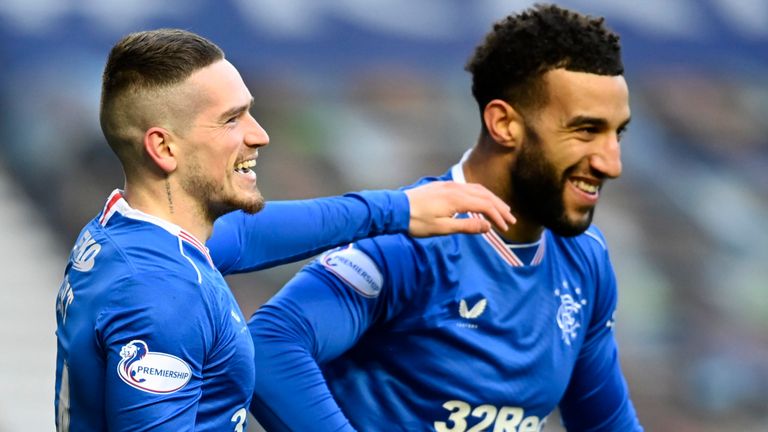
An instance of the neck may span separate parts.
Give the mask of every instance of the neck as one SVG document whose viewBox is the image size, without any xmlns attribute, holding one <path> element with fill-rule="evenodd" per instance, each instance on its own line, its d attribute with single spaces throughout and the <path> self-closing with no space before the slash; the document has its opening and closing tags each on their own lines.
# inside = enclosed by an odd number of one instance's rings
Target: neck
<svg viewBox="0 0 768 432">
<path fill-rule="evenodd" d="M 167 221 L 179 226 L 193 235 L 202 242 L 206 242 L 212 233 L 213 224 L 205 215 L 201 205 L 185 194 L 183 190 L 168 179 L 154 181 L 150 184 L 126 181 L 124 191 L 124 197 L 130 206 L 135 209 Z"/>
<path fill-rule="evenodd" d="M 471 151 L 469 156 L 462 166 L 467 183 L 477 183 L 484 186 L 503 200 L 512 208 L 512 213 L 517 218 L 517 222 L 511 225 L 507 231 L 498 231 L 507 240 L 517 243 L 531 243 L 540 239 L 544 229 L 542 225 L 532 220 L 521 217 L 513 203 L 513 196 L 514 192 L 511 186 L 510 171 L 517 153 L 497 145 L 489 145 L 479 142 Z"/>
</svg>

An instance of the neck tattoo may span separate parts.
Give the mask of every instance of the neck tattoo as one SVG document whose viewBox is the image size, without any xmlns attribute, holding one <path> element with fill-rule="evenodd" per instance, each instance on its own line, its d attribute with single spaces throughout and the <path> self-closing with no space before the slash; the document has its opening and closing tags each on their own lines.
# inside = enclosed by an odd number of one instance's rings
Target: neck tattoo
<svg viewBox="0 0 768 432">
<path fill-rule="evenodd" d="M 173 204 L 171 192 L 170 185 L 169 181 L 166 179 L 165 186 L 166 193 L 169 206 L 170 212 L 172 215 L 174 213 L 174 209 Z"/>
</svg>

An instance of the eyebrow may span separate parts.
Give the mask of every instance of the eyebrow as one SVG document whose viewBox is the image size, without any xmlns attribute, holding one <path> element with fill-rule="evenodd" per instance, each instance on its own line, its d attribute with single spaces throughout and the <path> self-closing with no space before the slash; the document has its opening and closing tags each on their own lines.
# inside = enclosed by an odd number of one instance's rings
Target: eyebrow
<svg viewBox="0 0 768 432">
<path fill-rule="evenodd" d="M 249 110 L 252 105 L 255 99 L 252 97 L 247 104 L 231 108 L 226 111 L 219 116 L 219 121 L 223 122 L 229 120 L 229 119 Z"/>
<path fill-rule="evenodd" d="M 592 117 L 580 115 L 573 118 L 565 125 L 568 128 L 573 128 L 585 125 L 591 125 L 596 126 L 602 128 L 608 128 L 608 122 L 602 118 Z M 627 118 L 616 130 L 622 130 L 626 128 L 630 122 L 632 118 Z"/>
</svg>

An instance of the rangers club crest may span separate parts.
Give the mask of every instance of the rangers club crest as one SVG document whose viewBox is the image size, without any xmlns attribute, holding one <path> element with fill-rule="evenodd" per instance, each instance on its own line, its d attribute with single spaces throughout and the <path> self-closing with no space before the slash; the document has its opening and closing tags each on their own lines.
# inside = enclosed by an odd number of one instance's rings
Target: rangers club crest
<svg viewBox="0 0 768 432">
<path fill-rule="evenodd" d="M 557 310 L 556 321 L 562 333 L 562 339 L 566 344 L 570 346 L 572 341 L 576 338 L 578 330 L 581 326 L 581 308 L 586 305 L 587 301 L 581 298 L 581 290 L 578 286 L 572 290 L 573 294 L 569 292 L 569 285 L 567 281 L 563 281 L 562 288 L 554 290 L 554 294 L 560 298 L 560 305 Z"/>
</svg>

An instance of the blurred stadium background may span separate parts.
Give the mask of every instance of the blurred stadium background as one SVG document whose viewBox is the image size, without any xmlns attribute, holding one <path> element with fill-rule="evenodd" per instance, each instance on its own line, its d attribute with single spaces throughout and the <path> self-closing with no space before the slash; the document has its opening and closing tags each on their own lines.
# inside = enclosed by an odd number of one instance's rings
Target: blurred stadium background
<svg viewBox="0 0 768 432">
<path fill-rule="evenodd" d="M 0 9 L 0 233 L 5 242 L 1 257 L 0 335 L 4 348 L 0 357 L 0 432 L 53 430 L 54 301 L 69 248 L 81 226 L 99 211 L 110 190 L 123 184 L 120 167 L 101 136 L 97 119 L 100 75 L 109 47 L 126 32 L 165 26 L 180 27 L 201 33 L 218 43 L 244 76 L 256 100 L 254 115 L 271 135 L 272 144 L 261 152 L 258 170 L 260 187 L 269 199 L 291 199 L 336 194 L 355 189 L 397 187 L 426 174 L 442 174 L 475 140 L 480 124 L 463 64 L 493 22 L 533 2 L 505 0 L 225 0 L 134 0 L 2 0 Z M 569 0 L 559 4 L 606 18 L 622 34 L 634 119 L 624 143 L 625 176 L 607 187 L 596 218 L 609 239 L 620 284 L 619 336 L 623 364 L 640 415 L 648 431 L 768 431 L 768 163 L 768 0 Z M 299 267 L 287 267 L 229 279 L 247 316 L 282 285 Z M 561 430 L 554 419 L 546 430 Z"/>
</svg>

